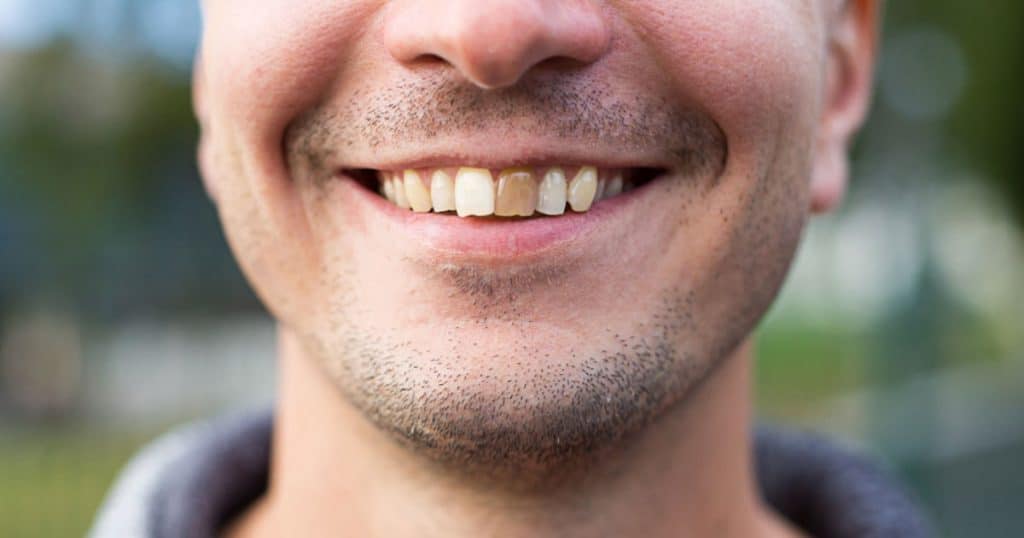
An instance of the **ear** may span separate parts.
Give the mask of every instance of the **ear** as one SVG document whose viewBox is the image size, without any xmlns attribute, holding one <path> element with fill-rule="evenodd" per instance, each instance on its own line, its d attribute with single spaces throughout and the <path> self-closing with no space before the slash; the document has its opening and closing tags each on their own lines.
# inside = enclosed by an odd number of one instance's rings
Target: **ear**
<svg viewBox="0 0 1024 538">
<path fill-rule="evenodd" d="M 199 126 L 199 140 L 197 150 L 197 159 L 200 175 L 208 195 L 216 204 L 217 194 L 210 165 L 209 132 L 210 128 L 206 106 L 206 88 L 201 49 L 201 47 L 195 58 L 192 73 L 192 97 L 193 111 Z"/>
<path fill-rule="evenodd" d="M 817 141 L 816 156 L 812 172 L 810 191 L 811 210 L 816 213 L 826 212 L 836 206 L 844 194 L 849 175 L 848 150 L 852 138 L 864 121 L 870 102 L 874 65 L 877 52 L 879 13 L 881 0 L 829 0 L 827 47 L 828 55 L 825 76 L 825 86 Z"/>
</svg>

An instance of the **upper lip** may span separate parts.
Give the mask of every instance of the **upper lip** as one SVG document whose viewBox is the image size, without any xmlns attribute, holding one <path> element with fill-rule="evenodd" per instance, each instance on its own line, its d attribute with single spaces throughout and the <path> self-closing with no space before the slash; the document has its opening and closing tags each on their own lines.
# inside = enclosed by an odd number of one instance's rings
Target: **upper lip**
<svg viewBox="0 0 1024 538">
<path fill-rule="evenodd" d="M 492 169 L 500 169 L 518 166 L 594 166 L 600 168 L 670 168 L 672 163 L 667 159 L 651 155 L 639 155 L 604 145 L 589 144 L 582 141 L 558 141 L 550 144 L 496 143 L 467 142 L 405 148 L 390 148 L 379 150 L 373 158 L 348 157 L 336 169 L 361 169 L 394 170 L 468 166 Z"/>
</svg>

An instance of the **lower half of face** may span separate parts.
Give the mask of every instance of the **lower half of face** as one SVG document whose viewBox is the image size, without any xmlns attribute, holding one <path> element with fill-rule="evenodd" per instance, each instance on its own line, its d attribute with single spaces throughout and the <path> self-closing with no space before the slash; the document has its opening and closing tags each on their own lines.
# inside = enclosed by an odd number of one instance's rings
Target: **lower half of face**
<svg viewBox="0 0 1024 538">
<path fill-rule="evenodd" d="M 777 28 L 758 28 L 750 15 L 731 26 L 725 17 L 716 49 L 696 34 L 686 55 L 675 49 L 681 31 L 710 31 L 689 15 L 679 14 L 679 27 L 648 29 L 644 45 L 623 21 L 611 23 L 621 45 L 586 70 L 539 69 L 512 88 L 483 91 L 443 72 L 420 76 L 392 67 L 364 41 L 343 48 L 364 70 L 335 76 L 319 98 L 271 122 L 280 130 L 232 123 L 233 112 L 213 113 L 224 124 L 207 127 L 206 174 L 216 185 L 218 204 L 232 247 L 251 282 L 275 316 L 299 337 L 353 406 L 408 447 L 432 459 L 464 469 L 518 472 L 528 468 L 548 471 L 612 445 L 677 403 L 749 334 L 777 292 L 797 244 L 805 220 L 813 131 L 808 113 L 793 113 L 802 94 L 813 102 L 815 76 L 793 77 L 791 63 L 774 68 L 761 56 L 791 53 L 785 46 L 755 52 L 746 47 L 776 37 Z M 233 84 L 209 89 L 221 102 L 248 100 Z"/>
</svg>

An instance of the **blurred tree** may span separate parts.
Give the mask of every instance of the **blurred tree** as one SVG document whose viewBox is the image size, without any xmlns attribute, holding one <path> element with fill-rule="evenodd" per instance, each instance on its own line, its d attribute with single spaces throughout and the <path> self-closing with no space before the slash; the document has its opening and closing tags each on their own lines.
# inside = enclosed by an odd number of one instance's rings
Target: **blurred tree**
<svg viewBox="0 0 1024 538">
<path fill-rule="evenodd" d="M 954 38 L 964 53 L 968 71 L 965 92 L 945 124 L 938 127 L 945 128 L 955 146 L 963 148 L 962 153 L 970 156 L 969 165 L 983 172 L 984 177 L 1005 195 L 1019 225 L 1024 225 L 1024 181 L 1020 177 L 1024 167 L 1024 153 L 1016 145 L 1024 136 L 1024 108 L 1019 101 L 1024 89 L 1024 32 L 1020 32 L 1020 24 L 1024 17 L 1024 3 L 1012 0 L 991 0 L 980 4 L 955 0 L 900 0 L 887 3 L 887 34 L 893 34 L 897 29 L 934 24 Z"/>
<path fill-rule="evenodd" d="M 5 171 L 0 181 L 4 189 L 15 193 L 21 218 L 4 226 L 18 230 L 30 219 L 39 225 L 34 227 L 32 267 L 17 279 L 20 287 L 89 310 L 98 307 L 112 312 L 121 308 L 164 309 L 191 305 L 201 310 L 226 304 L 251 308 L 253 304 L 225 249 L 210 205 L 204 198 L 194 163 L 196 128 L 191 112 L 188 75 L 144 56 L 125 61 L 112 61 L 84 54 L 69 41 L 63 39 L 15 58 L 0 96 L 0 110 L 11 111 L 0 131 L 0 160 Z M 165 218 L 167 204 L 177 204 L 176 214 L 187 216 L 187 221 L 170 222 Z M 169 272 L 174 266 L 205 277 L 190 280 Z M 21 249 L 4 254 L 11 259 L 30 255 Z M 181 243 L 182 234 L 188 234 L 189 245 Z"/>
</svg>

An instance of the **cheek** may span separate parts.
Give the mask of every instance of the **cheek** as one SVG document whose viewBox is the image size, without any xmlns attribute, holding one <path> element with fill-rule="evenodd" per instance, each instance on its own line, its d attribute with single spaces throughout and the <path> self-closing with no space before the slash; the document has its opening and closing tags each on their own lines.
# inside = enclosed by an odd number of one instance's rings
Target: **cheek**
<svg viewBox="0 0 1024 538">
<path fill-rule="evenodd" d="M 281 281 L 278 275 L 287 274 L 284 264 L 288 256 L 280 249 L 275 240 L 276 235 L 245 178 L 238 152 L 224 136 L 213 136 L 209 129 L 204 135 L 208 151 L 207 181 L 216 180 L 218 193 L 217 208 L 228 243 L 238 264 L 252 287 L 264 304 L 273 309 L 275 315 L 291 309 L 293 305 L 281 304 L 277 297 L 288 297 L 278 285 Z"/>
<path fill-rule="evenodd" d="M 728 145 L 728 160 L 719 181 L 706 195 L 706 209 L 700 218 L 711 237 L 718 237 L 717 252 L 723 255 L 754 233 L 770 233 L 774 224 L 785 239 L 764 243 L 787 248 L 804 218 L 824 70 L 825 46 L 820 16 L 810 4 L 779 0 L 749 0 L 742 2 L 677 2 L 670 8 L 662 7 L 667 3 L 650 0 L 637 3 L 653 10 L 656 3 L 662 12 L 643 28 L 642 40 L 652 53 L 679 97 L 702 107 L 724 132 Z"/>
<path fill-rule="evenodd" d="M 344 75 L 353 41 L 361 37 L 353 30 L 366 15 L 360 11 L 368 2 L 343 3 L 306 0 L 271 0 L 261 3 L 258 10 L 244 0 L 218 0 L 206 4 L 202 48 L 204 84 L 203 97 L 208 116 L 204 122 L 204 157 L 207 179 L 218 194 L 218 205 L 230 245 L 252 286 L 276 316 L 287 323 L 310 314 L 310 289 L 323 278 L 317 271 L 323 255 L 314 248 L 315 243 L 297 237 L 309 233 L 301 196 L 290 178 L 281 147 L 285 129 L 298 114 L 315 106 L 332 93 L 335 80 Z"/>
<path fill-rule="evenodd" d="M 635 3 L 649 15 L 635 17 L 634 25 L 644 30 L 639 37 L 676 93 L 676 98 L 696 104 L 718 123 L 728 141 L 728 161 L 716 184 L 700 195 L 700 204 L 681 208 L 681 214 L 691 216 L 673 241 L 672 270 L 685 266 L 710 323 L 717 324 L 722 333 L 744 334 L 763 312 L 778 289 L 791 260 L 806 217 L 808 184 L 820 98 L 824 45 L 814 14 L 779 0 L 750 0 L 743 2 L 677 2 L 671 8 L 653 0 Z M 741 297 L 745 304 L 734 304 Z"/>
<path fill-rule="evenodd" d="M 366 26 L 372 2 L 332 2 L 309 0 L 271 0 L 260 3 L 257 10 L 247 0 L 220 0 L 207 4 L 202 50 L 210 107 L 221 111 L 244 139 L 244 143 L 258 152 L 280 156 L 280 144 L 285 128 L 298 114 L 315 106 L 326 99 L 338 78 L 343 76 L 350 63 L 348 57 L 361 36 L 358 29 Z"/>
<path fill-rule="evenodd" d="M 675 2 L 667 9 L 661 1 L 645 0 L 636 4 L 641 13 L 659 13 L 657 17 L 637 15 L 634 22 L 643 32 L 642 38 L 665 74 L 670 78 L 677 94 L 705 109 L 727 135 L 731 158 L 745 158 L 765 151 L 764 142 L 782 138 L 788 133 L 805 135 L 818 113 L 824 46 L 816 15 L 799 2 L 775 0 L 749 0 L 742 2 Z"/>
<path fill-rule="evenodd" d="M 226 238 L 234 256 L 246 278 L 263 303 L 277 319 L 289 324 L 298 322 L 310 313 L 315 303 L 309 300 L 314 296 L 312 284 L 321 281 L 316 269 L 320 254 L 306 242 L 298 241 L 275 223 L 273 212 L 258 194 L 259 178 L 253 178 L 243 154 L 243 146 L 226 125 L 215 123 L 204 128 L 203 141 L 206 157 L 205 180 L 215 182 L 218 197 L 216 203 Z"/>
</svg>

